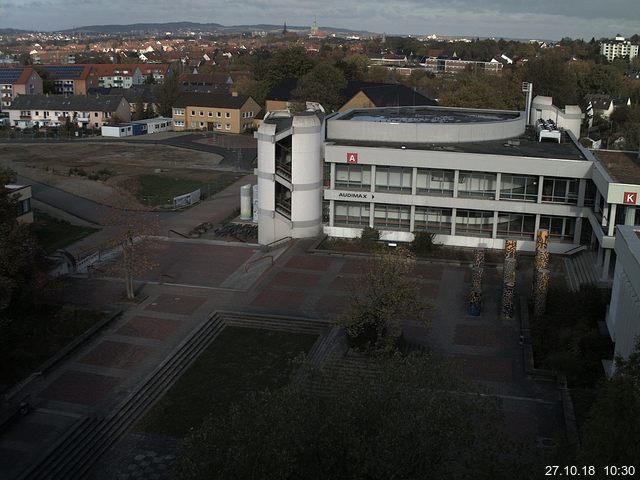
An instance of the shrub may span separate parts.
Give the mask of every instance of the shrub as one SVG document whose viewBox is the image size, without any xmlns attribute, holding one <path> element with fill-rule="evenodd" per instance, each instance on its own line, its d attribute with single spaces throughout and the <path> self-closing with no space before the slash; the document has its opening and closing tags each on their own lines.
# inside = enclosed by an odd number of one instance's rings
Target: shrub
<svg viewBox="0 0 640 480">
<path fill-rule="evenodd" d="M 380 238 L 380 232 L 376 229 L 368 226 L 363 229 L 359 241 L 361 247 L 365 249 L 372 250 L 376 249 L 378 246 L 378 242 Z"/>
<path fill-rule="evenodd" d="M 434 250 L 439 245 L 434 242 L 435 234 L 428 232 L 414 232 L 414 239 L 411 243 L 410 249 L 417 255 L 423 255 L 428 253 Z"/>
</svg>

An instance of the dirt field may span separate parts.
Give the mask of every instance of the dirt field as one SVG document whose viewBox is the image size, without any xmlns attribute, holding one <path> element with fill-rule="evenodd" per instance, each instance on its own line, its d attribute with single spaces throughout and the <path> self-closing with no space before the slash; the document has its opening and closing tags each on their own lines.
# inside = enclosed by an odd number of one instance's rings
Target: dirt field
<svg viewBox="0 0 640 480">
<path fill-rule="evenodd" d="M 215 169 L 221 159 L 219 155 L 158 145 L 108 144 L 100 143 L 70 144 L 8 144 L 0 145 L 0 165 L 9 166 L 21 175 L 52 185 L 71 193 L 107 204 L 114 204 L 114 198 L 124 194 L 133 198 L 130 189 L 132 179 L 138 175 L 151 174 L 167 174 L 207 182 L 212 181 L 220 174 Z"/>
</svg>

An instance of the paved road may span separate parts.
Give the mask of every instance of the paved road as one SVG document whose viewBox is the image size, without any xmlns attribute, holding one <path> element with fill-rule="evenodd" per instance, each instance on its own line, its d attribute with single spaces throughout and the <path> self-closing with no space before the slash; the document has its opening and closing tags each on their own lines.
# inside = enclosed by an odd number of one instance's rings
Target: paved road
<svg viewBox="0 0 640 480">
<path fill-rule="evenodd" d="M 105 220 L 114 212 L 114 208 L 93 201 L 64 191 L 55 187 L 39 182 L 24 176 L 17 176 L 17 182 L 21 184 L 27 184 L 31 185 L 33 198 L 64 211 L 83 220 L 99 225 L 104 224 Z M 164 220 L 168 219 L 176 214 L 175 212 L 154 212 L 160 220 Z"/>
</svg>

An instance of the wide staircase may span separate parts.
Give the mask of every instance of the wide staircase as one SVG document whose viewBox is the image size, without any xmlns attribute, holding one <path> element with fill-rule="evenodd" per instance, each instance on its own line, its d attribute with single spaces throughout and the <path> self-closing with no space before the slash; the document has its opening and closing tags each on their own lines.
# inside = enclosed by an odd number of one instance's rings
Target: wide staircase
<svg viewBox="0 0 640 480">
<path fill-rule="evenodd" d="M 587 251 L 582 251 L 574 255 L 564 257 L 563 261 L 566 274 L 566 278 L 569 289 L 573 291 L 579 291 L 582 286 L 591 285 L 597 285 L 600 280 L 596 267 L 596 256 L 595 252 Z"/>
</svg>

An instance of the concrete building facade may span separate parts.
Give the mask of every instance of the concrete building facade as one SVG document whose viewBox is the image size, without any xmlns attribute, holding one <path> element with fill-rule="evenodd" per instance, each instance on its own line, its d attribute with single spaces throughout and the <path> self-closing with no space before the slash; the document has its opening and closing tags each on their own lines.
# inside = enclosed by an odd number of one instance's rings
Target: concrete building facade
<svg viewBox="0 0 640 480">
<path fill-rule="evenodd" d="M 640 224 L 636 213 L 640 191 L 640 167 L 631 159 L 619 161 L 621 170 L 638 169 L 638 182 L 629 183 L 630 175 L 621 180 L 611 161 L 601 161 L 578 142 L 572 131 L 581 116 L 579 109 L 567 108 L 566 129 L 547 119 L 528 126 L 525 113 L 515 112 L 435 107 L 402 107 L 396 108 L 357 109 L 327 117 L 316 115 L 324 134 L 309 141 L 305 129 L 296 128 L 298 116 L 282 112 L 270 112 L 258 131 L 259 242 L 264 244 L 288 236 L 295 237 L 318 231 L 317 208 L 322 203 L 322 231 L 330 236 L 356 238 L 367 225 L 381 231 L 381 239 L 392 242 L 411 242 L 414 232 L 425 231 L 436 234 L 436 242 L 463 247 L 504 248 L 506 239 L 516 239 L 520 250 L 534 251 L 536 230 L 543 228 L 550 230 L 550 252 L 565 253 L 584 245 L 597 252 L 597 266 L 602 280 L 609 280 L 615 260 L 615 224 Z M 310 174 L 297 182 L 293 174 L 298 168 Z M 299 191 L 307 192 L 304 203 L 299 204 L 294 194 Z M 312 154 L 304 154 L 305 149 L 293 150 L 300 140 Z M 545 100 L 543 112 L 553 111 Z M 531 119 L 537 115 L 534 100 Z M 303 234 L 301 225 L 310 226 Z"/>
</svg>

